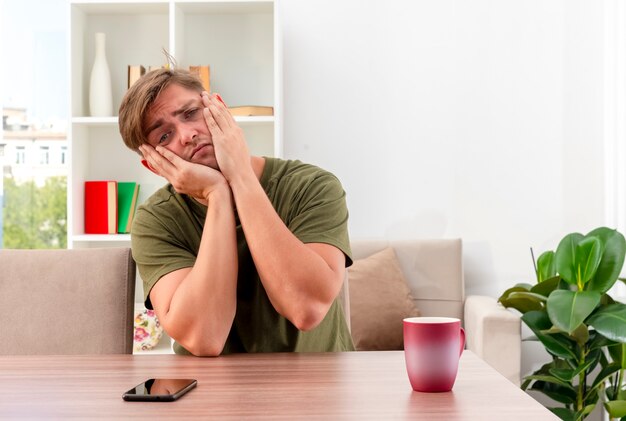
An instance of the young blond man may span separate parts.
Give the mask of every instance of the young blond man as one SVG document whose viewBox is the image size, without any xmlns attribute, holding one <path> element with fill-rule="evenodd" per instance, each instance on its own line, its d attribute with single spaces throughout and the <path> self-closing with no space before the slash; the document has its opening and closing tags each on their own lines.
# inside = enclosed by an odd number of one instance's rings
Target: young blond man
<svg viewBox="0 0 626 421">
<path fill-rule="evenodd" d="M 146 74 L 129 89 L 122 102 L 119 113 L 120 131 L 126 146 L 141 154 L 144 166 L 167 180 L 168 184 L 155 193 L 137 209 L 131 232 L 133 254 L 143 280 L 146 306 L 154 309 L 166 332 L 176 340 L 175 351 L 200 356 L 214 356 L 236 352 L 309 352 L 346 351 L 354 349 L 341 305 L 337 299 L 347 267 L 351 262 L 347 225 L 348 213 L 345 202 L 345 193 L 336 177 L 320 168 L 300 162 L 249 155 L 243 132 L 217 95 L 204 92 L 200 80 L 184 70 L 160 69 Z"/>
</svg>

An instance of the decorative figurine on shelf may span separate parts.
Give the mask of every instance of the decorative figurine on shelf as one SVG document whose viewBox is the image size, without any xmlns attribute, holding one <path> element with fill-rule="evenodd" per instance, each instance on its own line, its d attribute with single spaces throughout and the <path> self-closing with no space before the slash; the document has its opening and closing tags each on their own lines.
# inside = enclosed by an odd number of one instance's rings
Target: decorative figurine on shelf
<svg viewBox="0 0 626 421">
<path fill-rule="evenodd" d="M 95 33 L 95 58 L 91 73 L 89 96 L 89 104 L 91 116 L 105 117 L 113 115 L 112 108 L 112 94 L 110 73 L 106 57 L 106 35 L 103 33 Z"/>
</svg>

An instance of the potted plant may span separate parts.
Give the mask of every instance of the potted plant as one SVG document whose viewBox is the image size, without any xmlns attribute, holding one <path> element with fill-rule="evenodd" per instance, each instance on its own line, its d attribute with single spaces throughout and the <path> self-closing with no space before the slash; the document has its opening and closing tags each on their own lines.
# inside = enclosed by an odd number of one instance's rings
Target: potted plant
<svg viewBox="0 0 626 421">
<path fill-rule="evenodd" d="M 537 280 L 536 285 L 518 284 L 504 292 L 498 300 L 506 307 L 514 308 L 522 313 L 521 319 L 534 333 L 534 339 L 540 341 L 553 360 L 523 379 L 522 388 L 539 391 L 560 403 L 562 407 L 548 408 L 562 420 L 582 420 L 601 402 L 611 417 L 626 420 L 626 388 L 622 386 L 626 364 L 626 304 L 616 302 L 607 292 L 619 278 L 626 254 L 626 241 L 623 235 L 612 229 L 600 227 L 584 235 L 577 233 L 568 234 L 560 242 L 556 251 L 546 251 L 534 262 Z"/>
</svg>

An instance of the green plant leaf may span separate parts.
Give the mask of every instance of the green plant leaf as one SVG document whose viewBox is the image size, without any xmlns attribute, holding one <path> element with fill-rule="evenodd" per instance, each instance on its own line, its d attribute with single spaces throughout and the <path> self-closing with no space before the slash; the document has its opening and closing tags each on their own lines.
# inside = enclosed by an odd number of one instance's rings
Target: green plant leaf
<svg viewBox="0 0 626 421">
<path fill-rule="evenodd" d="M 547 302 L 547 311 L 552 324 L 570 334 L 592 313 L 600 301 L 601 294 L 594 291 L 581 291 L 555 290 L 549 296 Z"/>
<path fill-rule="evenodd" d="M 553 376 L 565 382 L 570 383 L 575 376 L 575 370 L 573 369 L 564 369 L 554 368 L 550 370 L 550 372 Z"/>
<path fill-rule="evenodd" d="M 576 421 L 577 419 L 576 415 L 578 415 L 573 410 L 565 408 L 546 408 L 548 409 L 557 416 L 560 420 L 565 421 Z"/>
<path fill-rule="evenodd" d="M 576 369 L 576 371 L 574 371 L 574 377 L 578 376 L 580 373 L 588 371 L 590 367 L 594 364 L 595 361 L 587 361 L 587 362 Z"/>
<path fill-rule="evenodd" d="M 583 323 L 582 323 L 572 332 L 570 336 L 581 346 L 588 342 L 589 338 L 589 330 L 587 326 Z"/>
<path fill-rule="evenodd" d="M 539 340 L 535 335 L 531 335 L 531 336 L 524 338 L 521 339 L 522 342 L 539 342 Z"/>
<path fill-rule="evenodd" d="M 601 306 L 605 306 L 607 305 L 616 303 L 616 301 L 608 294 L 604 293 L 602 296 L 601 301 Z"/>
<path fill-rule="evenodd" d="M 573 404 L 576 400 L 576 394 L 575 390 L 569 387 L 565 387 L 552 383 L 548 383 L 541 381 L 535 381 L 530 389 L 531 390 L 538 391 L 544 394 L 554 400 L 561 403 L 568 404 Z"/>
<path fill-rule="evenodd" d="M 577 282 L 580 286 L 586 284 L 595 274 L 601 261 L 603 250 L 602 242 L 598 237 L 592 236 L 586 236 L 576 245 L 575 265 L 577 277 Z"/>
<path fill-rule="evenodd" d="M 521 385 L 520 388 L 525 391 L 528 387 L 533 381 L 532 379 L 524 379 L 524 380 Z"/>
<path fill-rule="evenodd" d="M 544 330 L 550 329 L 553 326 L 550 320 L 545 311 L 534 311 L 523 315 L 521 318 L 535 334 Z"/>
<path fill-rule="evenodd" d="M 575 416 L 576 418 L 574 419 L 578 420 L 582 420 L 588 416 L 595 408 L 596 406 L 596 402 L 592 404 L 586 405 L 583 409 L 583 410 L 577 412 Z"/>
<path fill-rule="evenodd" d="M 545 280 L 533 286 L 530 290 L 530 292 L 542 295 L 546 297 L 553 291 L 558 287 L 561 280 L 560 276 L 555 276 Z"/>
<path fill-rule="evenodd" d="M 602 335 L 611 340 L 622 343 L 626 343 L 626 304 L 616 303 L 607 306 L 599 310 L 588 320 L 588 324 L 592 326 Z"/>
<path fill-rule="evenodd" d="M 555 326 L 552 326 L 550 329 L 541 331 L 544 334 L 548 334 L 552 335 L 557 334 L 561 334 L 565 333 L 563 330 Z"/>
<path fill-rule="evenodd" d="M 608 401 L 625 400 L 626 398 L 626 390 L 617 390 L 614 386 L 610 386 L 605 389 L 606 397 Z"/>
<path fill-rule="evenodd" d="M 542 333 L 551 335 L 562 334 L 567 335 L 570 339 L 574 341 L 581 346 L 587 343 L 590 337 L 590 333 L 588 327 L 583 323 L 578 327 L 570 334 L 555 326 L 553 326 L 547 330 L 543 330 Z"/>
<path fill-rule="evenodd" d="M 591 391 L 595 389 L 601 385 L 606 379 L 621 369 L 620 365 L 616 363 L 611 363 L 602 369 L 595 378 L 590 390 Z"/>
<path fill-rule="evenodd" d="M 589 414 L 595 409 L 596 405 L 595 402 L 594 404 L 587 405 L 583 408 L 584 409 L 577 414 L 581 415 L 583 417 Z"/>
<path fill-rule="evenodd" d="M 555 255 L 556 268 L 561 277 L 569 284 L 576 284 L 576 269 L 575 265 L 576 255 L 576 245 L 584 238 L 582 234 L 578 233 L 573 233 L 565 236 L 558 245 Z"/>
<path fill-rule="evenodd" d="M 592 361 L 593 363 L 587 370 L 588 373 L 593 371 L 598 364 L 601 364 L 601 368 L 607 366 L 609 363 L 602 349 L 597 349 L 590 351 L 587 355 L 586 360 Z"/>
<path fill-rule="evenodd" d="M 556 377 L 551 375 L 531 375 L 526 377 L 526 379 L 537 380 L 549 383 L 553 383 L 561 386 L 567 388 L 572 388 L 572 390 L 574 390 L 571 384 Z"/>
<path fill-rule="evenodd" d="M 587 393 L 583 402 L 584 405 L 589 405 L 594 404 L 594 405 L 598 402 L 599 398 L 598 390 L 594 390 L 590 392 L 587 389 Z"/>
<path fill-rule="evenodd" d="M 608 352 L 611 357 L 612 361 L 617 363 L 622 364 L 623 352 L 623 348 L 626 344 L 617 343 L 617 344 L 607 346 L 607 348 Z"/>
<path fill-rule="evenodd" d="M 605 408 L 609 414 L 611 418 L 620 418 L 626 416 L 626 400 L 615 400 L 613 401 L 609 401 L 604 404 Z"/>
<path fill-rule="evenodd" d="M 601 348 L 606 347 L 610 347 L 615 344 L 615 342 L 597 333 L 592 331 L 590 335 L 591 340 L 589 341 L 588 348 L 590 351 Z"/>
<path fill-rule="evenodd" d="M 542 304 L 546 302 L 547 301 L 547 297 L 543 296 L 543 295 L 525 291 L 520 291 L 518 292 L 512 292 L 509 296 L 509 300 L 514 299 L 526 299 Z"/>
<path fill-rule="evenodd" d="M 615 387 L 611 386 L 607 386 L 605 390 L 606 400 L 619 400 L 619 398 L 615 396 Z"/>
<path fill-rule="evenodd" d="M 593 235 L 597 237 L 602 241 L 604 250 L 600 264 L 594 276 L 589 283 L 588 288 L 595 291 L 606 292 L 612 287 L 618 278 L 623 266 L 626 254 L 626 241 L 621 233 L 615 230 L 603 227 L 591 231 L 588 235 Z"/>
<path fill-rule="evenodd" d="M 551 329 L 552 324 L 546 312 L 544 311 L 529 311 L 521 316 L 522 321 L 530 328 L 549 353 L 558 357 L 568 359 L 577 360 L 577 356 L 573 350 L 573 343 L 569 340 L 559 335 L 550 335 L 542 333 L 543 330 Z"/>
<path fill-rule="evenodd" d="M 503 299 L 508 299 L 509 295 L 514 292 L 525 292 L 529 290 L 520 286 L 516 285 L 516 286 L 509 288 L 503 292 L 499 298 L 498 299 L 499 302 L 502 302 Z"/>
<path fill-rule="evenodd" d="M 582 372 L 587 370 L 595 361 L 589 361 L 575 369 L 567 368 L 551 368 L 549 371 L 552 375 L 566 382 L 571 383 L 572 380 Z"/>
<path fill-rule="evenodd" d="M 523 296 L 516 296 L 513 294 L 523 293 L 527 293 L 529 290 L 519 286 L 515 286 L 506 290 L 500 297 L 498 301 L 506 308 L 513 308 L 522 313 L 535 310 L 543 310 L 543 304 L 538 301 L 534 298 L 533 299 Z"/>
<path fill-rule="evenodd" d="M 556 268 L 555 253 L 552 251 L 547 251 L 542 253 L 537 260 L 537 281 L 540 283 L 545 281 L 555 276 L 556 274 Z"/>
</svg>

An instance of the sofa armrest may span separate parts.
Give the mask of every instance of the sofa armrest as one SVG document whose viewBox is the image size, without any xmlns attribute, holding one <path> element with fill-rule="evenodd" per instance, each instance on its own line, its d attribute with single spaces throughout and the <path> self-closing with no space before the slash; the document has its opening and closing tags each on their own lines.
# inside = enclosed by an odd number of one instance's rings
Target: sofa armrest
<svg viewBox="0 0 626 421">
<path fill-rule="evenodd" d="M 467 348 L 480 357 L 516 385 L 520 385 L 521 351 L 521 321 L 519 316 L 509 311 L 499 304 L 495 298 L 475 295 L 466 297 L 464 309 L 464 320 Z"/>
</svg>

